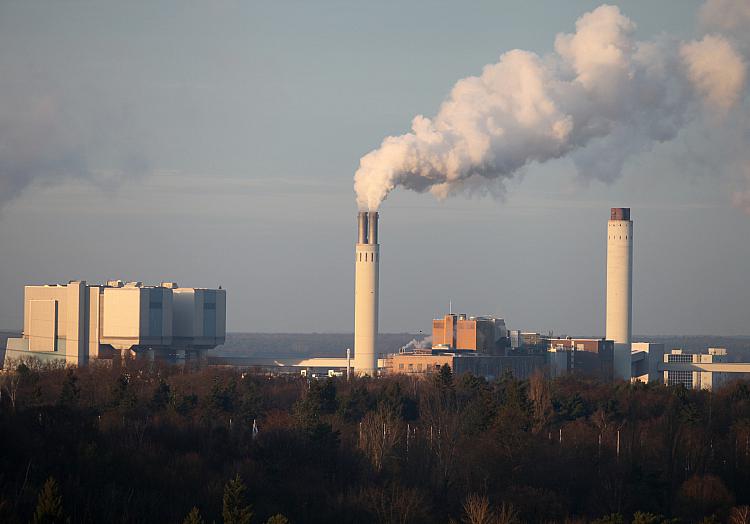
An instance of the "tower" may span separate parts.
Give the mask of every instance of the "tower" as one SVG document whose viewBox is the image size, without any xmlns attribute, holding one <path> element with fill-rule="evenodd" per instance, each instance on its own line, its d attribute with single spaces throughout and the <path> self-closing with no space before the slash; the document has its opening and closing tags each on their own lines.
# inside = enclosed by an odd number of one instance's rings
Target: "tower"
<svg viewBox="0 0 750 524">
<path fill-rule="evenodd" d="M 378 331 L 378 303 L 379 269 L 378 212 L 358 212 L 358 233 L 355 251 L 355 315 L 354 370 L 359 375 L 377 376 L 377 369 L 376 339 Z"/>
<path fill-rule="evenodd" d="M 619 378 L 630 380 L 630 346 L 632 334 L 632 281 L 633 223 L 630 219 L 630 208 L 611 208 L 611 216 L 608 222 L 607 241 L 606 310 L 606 338 L 615 342 L 615 375 Z"/>
</svg>

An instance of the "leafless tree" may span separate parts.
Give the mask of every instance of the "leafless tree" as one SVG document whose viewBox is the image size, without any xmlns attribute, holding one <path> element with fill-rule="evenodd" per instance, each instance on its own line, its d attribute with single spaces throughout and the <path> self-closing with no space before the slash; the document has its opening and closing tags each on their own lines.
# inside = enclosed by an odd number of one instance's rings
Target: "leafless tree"
<svg viewBox="0 0 750 524">
<path fill-rule="evenodd" d="M 377 522 L 385 524 L 409 524 L 426 520 L 427 514 L 427 502 L 420 490 L 394 485 L 389 487 L 379 488 L 370 488 L 363 493 L 364 502 L 377 517 Z"/>
<path fill-rule="evenodd" d="M 534 432 L 537 433 L 545 428 L 551 420 L 554 413 L 551 400 L 551 395 L 549 381 L 542 371 L 536 370 L 531 376 L 529 380 L 529 397 L 532 403 L 533 409 Z"/>
<path fill-rule="evenodd" d="M 422 421 L 422 435 L 426 440 L 429 447 L 436 457 L 440 476 L 443 483 L 447 484 L 452 473 L 461 436 L 461 416 L 454 406 L 446 405 L 441 399 L 438 391 L 433 390 L 422 396 L 420 410 Z"/>
<path fill-rule="evenodd" d="M 0 373 L 0 400 L 2 400 L 2 389 L 5 389 L 13 411 L 15 412 L 21 377 L 17 371 L 7 370 Z"/>
<path fill-rule="evenodd" d="M 463 504 L 464 514 L 463 522 L 467 524 L 494 524 L 494 516 L 487 497 L 474 494 L 470 494 L 465 500 Z"/>
<path fill-rule="evenodd" d="M 742 506 L 734 507 L 731 512 L 730 518 L 729 520 L 730 524 L 750 524 L 750 506 L 744 505 Z"/>
<path fill-rule="evenodd" d="M 362 420 L 362 428 L 359 446 L 369 458 L 375 471 L 380 472 L 389 456 L 394 452 L 400 437 L 404 434 L 401 421 L 392 409 L 381 405 L 376 411 L 368 413 Z"/>
<path fill-rule="evenodd" d="M 503 503 L 498 510 L 495 520 L 496 524 L 519 524 L 520 520 L 516 511 L 512 504 Z"/>
<path fill-rule="evenodd" d="M 495 512 L 492 508 L 487 497 L 475 494 L 471 494 L 465 500 L 463 504 L 464 514 L 463 522 L 467 524 L 519 524 L 520 520 L 517 513 L 511 504 L 503 503 Z"/>
</svg>

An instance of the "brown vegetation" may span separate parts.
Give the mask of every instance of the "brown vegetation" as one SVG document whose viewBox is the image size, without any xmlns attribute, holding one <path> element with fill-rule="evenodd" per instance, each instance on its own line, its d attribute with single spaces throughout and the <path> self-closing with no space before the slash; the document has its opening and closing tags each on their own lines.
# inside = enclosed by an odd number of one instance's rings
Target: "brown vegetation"
<svg viewBox="0 0 750 524">
<path fill-rule="evenodd" d="M 605 384 L 570 378 L 551 380 L 539 374 L 524 382 L 507 377 L 491 382 L 469 375 L 453 377 L 447 368 L 426 381 L 401 376 L 377 380 L 310 380 L 299 377 L 274 377 L 219 368 L 190 371 L 150 363 L 119 368 L 47 369 L 23 366 L 16 375 L 3 375 L 0 399 L 0 522 L 52 519 L 75 522 L 299 522 L 594 522 L 727 522 L 748 523 L 750 496 L 750 385 L 736 382 L 714 393 L 653 385 Z"/>
</svg>

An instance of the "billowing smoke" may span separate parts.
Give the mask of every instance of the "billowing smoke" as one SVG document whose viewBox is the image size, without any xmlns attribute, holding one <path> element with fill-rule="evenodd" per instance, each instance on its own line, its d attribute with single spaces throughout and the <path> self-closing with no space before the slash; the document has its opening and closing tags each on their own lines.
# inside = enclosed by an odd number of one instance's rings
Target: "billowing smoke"
<svg viewBox="0 0 750 524">
<path fill-rule="evenodd" d="M 610 182 L 619 176 L 629 155 L 649 149 L 656 143 L 672 140 L 685 126 L 699 118 L 717 126 L 743 99 L 746 80 L 746 64 L 733 37 L 714 32 L 685 43 L 664 35 L 652 41 L 638 41 L 634 39 L 635 24 L 614 6 L 604 5 L 580 17 L 574 34 L 560 34 L 555 38 L 554 52 L 544 56 L 521 50 L 506 52 L 496 63 L 485 66 L 480 76 L 459 79 L 433 119 L 418 114 L 413 120 L 411 133 L 385 138 L 380 147 L 361 158 L 354 185 L 359 209 L 376 210 L 389 193 L 398 186 L 442 198 L 471 188 L 503 194 L 503 181 L 511 178 L 526 165 L 570 155 L 581 176 Z M 713 11 L 722 8 L 708 4 L 738 4 L 727 0 L 712 0 L 701 10 L 701 16 L 714 31 L 735 20 L 716 19 Z M 739 33 L 750 30 L 745 24 Z"/>
<path fill-rule="evenodd" d="M 4 82 L 0 107 L 0 209 L 30 186 L 55 184 L 72 179 L 80 179 L 100 186 L 111 187 L 125 174 L 143 174 L 147 163 L 142 149 L 129 131 L 126 112 L 97 104 L 95 96 L 83 104 L 79 101 L 77 105 L 60 90 L 42 82 L 21 81 L 17 76 L 10 75 L 16 82 Z M 45 84 L 45 89 L 34 91 L 28 85 Z"/>
<path fill-rule="evenodd" d="M 428 349 L 432 347 L 432 336 L 426 336 L 419 340 L 415 338 L 413 339 L 401 348 L 401 352 L 406 352 L 410 351 L 414 349 Z"/>
</svg>

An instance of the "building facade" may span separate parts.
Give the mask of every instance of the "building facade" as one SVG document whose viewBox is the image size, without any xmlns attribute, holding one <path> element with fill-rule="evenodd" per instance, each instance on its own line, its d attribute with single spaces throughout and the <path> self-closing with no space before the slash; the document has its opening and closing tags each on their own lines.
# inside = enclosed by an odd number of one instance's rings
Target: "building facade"
<svg viewBox="0 0 750 524">
<path fill-rule="evenodd" d="M 468 317 L 464 314 L 447 314 L 443 319 L 433 319 L 432 336 L 432 346 L 434 350 L 451 351 L 471 351 L 493 355 L 505 353 L 505 349 L 509 346 L 508 339 L 508 332 L 504 319 L 486 316 L 482 317 Z"/>
<path fill-rule="evenodd" d="M 567 374 L 572 374 L 599 378 L 605 381 L 613 381 L 614 373 L 614 342 L 606 339 L 576 338 L 558 338 L 549 340 L 548 358 L 551 376 L 559 376 Z"/>
<path fill-rule="evenodd" d="M 708 354 L 691 354 L 685 353 L 680 349 L 674 349 L 669 353 L 663 355 L 664 369 L 663 373 L 664 383 L 669 386 L 681 385 L 688 389 L 700 389 L 711 390 L 719 387 L 727 382 L 728 374 L 722 372 L 688 369 L 679 369 L 681 364 L 712 364 L 723 363 L 727 361 L 727 352 L 725 348 L 708 348 Z"/>
<path fill-rule="evenodd" d="M 212 348 L 225 342 L 226 328 L 226 293 L 221 289 L 179 288 L 175 282 L 166 282 L 156 286 L 146 286 L 139 282 L 113 280 L 104 285 L 89 285 L 84 281 L 71 281 L 67 284 L 39 285 L 26 286 L 24 290 L 24 325 L 22 337 L 8 339 L 5 359 L 20 359 L 32 356 L 43 361 L 61 361 L 74 365 L 85 365 L 90 359 L 109 358 L 121 354 L 150 350 L 170 351 L 174 350 L 199 351 Z"/>
</svg>

